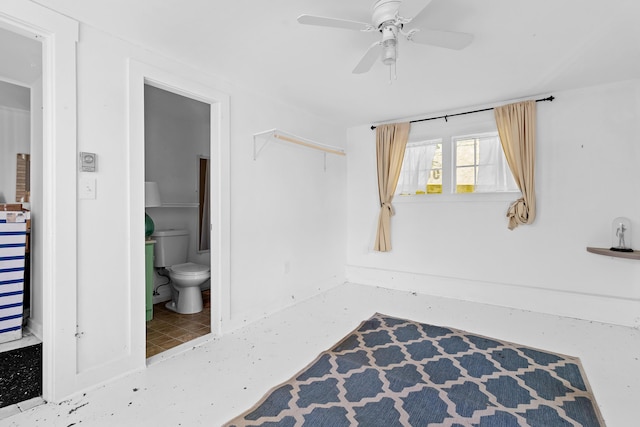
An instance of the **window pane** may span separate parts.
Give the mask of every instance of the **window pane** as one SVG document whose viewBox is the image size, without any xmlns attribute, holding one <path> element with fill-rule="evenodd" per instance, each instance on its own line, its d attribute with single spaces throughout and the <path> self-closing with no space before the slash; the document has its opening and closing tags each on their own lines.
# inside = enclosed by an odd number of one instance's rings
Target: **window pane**
<svg viewBox="0 0 640 427">
<path fill-rule="evenodd" d="M 500 146 L 500 142 L 497 136 L 492 136 L 479 139 L 479 163 L 477 181 L 476 192 L 494 192 L 499 191 L 498 166 L 503 156 L 502 150 Z"/>
<path fill-rule="evenodd" d="M 473 166 L 466 166 L 464 167 L 458 167 L 456 171 L 456 193 L 469 193 L 474 192 L 475 183 L 476 179 L 475 174 L 476 168 Z"/>
<path fill-rule="evenodd" d="M 460 138 L 454 138 L 456 150 L 456 193 L 518 191 L 518 190 L 505 158 L 498 135 L 494 133 Z"/>
<path fill-rule="evenodd" d="M 456 182 L 455 193 L 470 193 L 474 192 L 476 180 L 478 157 L 478 140 L 475 138 L 467 138 L 463 139 L 455 140 L 456 154 Z"/>
<path fill-rule="evenodd" d="M 476 189 L 475 192 L 490 192 L 519 191 L 508 166 L 498 135 L 494 136 L 486 137 L 480 139 L 480 156 Z"/>
<path fill-rule="evenodd" d="M 427 194 L 442 194 L 442 172 L 443 174 L 442 165 L 442 144 L 437 144 L 433 159 L 431 172 L 427 184 Z"/>
<path fill-rule="evenodd" d="M 429 185 L 438 185 L 438 177 L 440 180 L 440 191 L 431 191 L 432 192 L 441 192 L 442 145 L 440 139 L 407 144 L 404 158 L 396 193 L 402 195 L 425 194 L 430 192 Z M 436 172 L 436 166 L 440 171 Z"/>
<path fill-rule="evenodd" d="M 427 194 L 442 194 L 442 168 L 438 168 L 436 169 L 432 169 L 429 180 L 427 184 Z"/>
<path fill-rule="evenodd" d="M 458 140 L 456 144 L 456 166 L 465 166 L 474 165 L 476 162 L 476 153 L 475 155 L 476 147 L 476 141 L 473 139 L 468 139 L 464 140 Z"/>
</svg>

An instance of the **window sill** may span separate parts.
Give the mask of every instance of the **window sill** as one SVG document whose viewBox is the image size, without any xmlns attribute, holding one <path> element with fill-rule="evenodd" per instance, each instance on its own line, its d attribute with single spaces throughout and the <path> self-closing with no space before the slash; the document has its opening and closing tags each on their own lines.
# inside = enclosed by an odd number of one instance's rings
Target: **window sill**
<svg viewBox="0 0 640 427">
<path fill-rule="evenodd" d="M 394 204 L 413 203 L 428 203 L 451 202 L 512 202 L 523 196 L 518 192 L 502 192 L 500 193 L 474 193 L 452 194 L 432 194 L 410 195 L 395 195 L 393 201 Z"/>
</svg>

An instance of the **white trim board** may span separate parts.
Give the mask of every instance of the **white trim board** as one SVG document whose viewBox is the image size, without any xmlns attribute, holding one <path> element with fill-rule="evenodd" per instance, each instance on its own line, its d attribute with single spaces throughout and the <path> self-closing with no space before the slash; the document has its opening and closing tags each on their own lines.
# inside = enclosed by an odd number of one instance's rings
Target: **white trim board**
<svg viewBox="0 0 640 427">
<path fill-rule="evenodd" d="M 640 328 L 640 301 L 636 300 L 578 293 L 515 285 L 493 283 L 415 273 L 356 266 L 347 266 L 347 282 L 422 294 L 519 309 L 542 313 L 636 328 Z"/>
</svg>

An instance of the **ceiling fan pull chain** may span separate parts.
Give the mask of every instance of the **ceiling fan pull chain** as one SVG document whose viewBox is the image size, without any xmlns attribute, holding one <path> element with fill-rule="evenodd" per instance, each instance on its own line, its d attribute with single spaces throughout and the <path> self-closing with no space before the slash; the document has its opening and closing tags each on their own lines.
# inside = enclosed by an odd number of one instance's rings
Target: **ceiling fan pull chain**
<svg viewBox="0 0 640 427">
<path fill-rule="evenodd" d="M 394 61 L 394 63 L 389 65 L 389 85 L 392 85 L 393 81 L 393 80 L 397 80 L 397 71 L 396 64 Z"/>
</svg>

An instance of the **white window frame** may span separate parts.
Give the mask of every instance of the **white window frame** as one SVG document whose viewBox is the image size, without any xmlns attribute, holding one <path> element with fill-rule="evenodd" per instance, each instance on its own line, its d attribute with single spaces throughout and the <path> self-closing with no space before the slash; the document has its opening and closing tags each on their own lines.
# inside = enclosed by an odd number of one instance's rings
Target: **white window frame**
<svg viewBox="0 0 640 427">
<path fill-rule="evenodd" d="M 452 186 L 452 193 L 459 194 L 497 194 L 506 193 L 510 194 L 519 193 L 516 186 L 513 190 L 484 191 L 480 191 L 471 193 L 457 193 L 457 172 L 459 167 L 474 167 L 474 173 L 477 174 L 477 169 L 481 166 L 478 159 L 476 159 L 474 154 L 474 164 L 471 166 L 458 166 L 457 161 L 457 144 L 459 141 L 470 140 L 478 140 L 496 138 L 500 143 L 499 135 L 497 131 L 491 132 L 474 133 L 470 134 L 453 136 L 450 141 L 452 153 L 452 163 L 451 178 L 453 183 Z M 502 155 L 499 170 L 511 174 L 511 171 L 505 157 L 501 147 L 500 148 Z"/>
<path fill-rule="evenodd" d="M 455 178 L 456 169 L 455 156 L 455 141 L 466 138 L 490 135 L 496 135 L 497 129 L 489 130 L 485 128 L 475 133 L 472 129 L 467 129 L 467 132 L 455 132 L 444 135 L 415 138 L 411 138 L 409 142 L 413 144 L 423 142 L 427 143 L 440 138 L 442 145 L 442 193 L 438 194 L 419 194 L 403 195 L 396 193 L 393 200 L 394 203 L 470 202 L 497 202 L 512 201 L 518 198 L 521 194 L 520 190 L 514 191 L 488 192 L 458 193 L 454 192 L 456 187 Z"/>
</svg>

